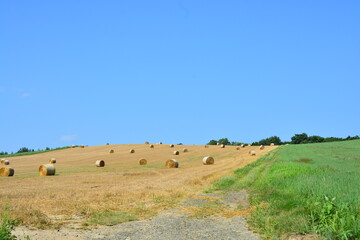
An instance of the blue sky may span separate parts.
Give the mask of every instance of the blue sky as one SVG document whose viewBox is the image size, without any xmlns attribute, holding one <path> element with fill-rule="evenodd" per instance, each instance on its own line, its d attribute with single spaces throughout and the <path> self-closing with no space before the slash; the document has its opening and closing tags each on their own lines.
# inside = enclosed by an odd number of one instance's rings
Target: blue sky
<svg viewBox="0 0 360 240">
<path fill-rule="evenodd" d="M 359 92 L 360 88 L 360 1 L 150 1 L 15 1 L 5 0 L 0 2 L 0 89 L 1 125 L 0 151 L 15 151 L 24 146 L 37 149 L 75 144 L 94 145 L 109 143 L 137 143 L 162 141 L 166 143 L 205 144 L 211 139 L 227 137 L 232 141 L 253 142 L 276 134 L 283 140 L 288 140 L 296 133 L 306 132 L 311 135 L 346 137 L 360 134 Z"/>
</svg>

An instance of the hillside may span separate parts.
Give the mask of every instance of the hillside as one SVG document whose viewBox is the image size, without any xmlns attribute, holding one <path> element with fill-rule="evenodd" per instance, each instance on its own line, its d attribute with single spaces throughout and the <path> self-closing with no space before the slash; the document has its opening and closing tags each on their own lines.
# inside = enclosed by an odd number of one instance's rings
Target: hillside
<svg viewBox="0 0 360 240">
<path fill-rule="evenodd" d="M 263 150 L 259 150 L 258 147 L 247 147 L 237 150 L 233 145 L 222 149 L 218 146 L 207 146 L 209 147 L 190 145 L 186 146 L 178 145 L 171 149 L 169 145 L 156 144 L 152 150 L 147 144 L 127 144 L 123 145 L 97 146 L 81 148 L 74 148 L 32 155 L 8 158 L 15 171 L 14 177 L 0 178 L 4 187 L 0 189 L 1 199 L 1 205 L 9 211 L 11 217 L 17 219 L 24 225 L 30 225 L 42 228 L 53 227 L 68 223 L 87 226 L 92 219 L 102 213 L 119 212 L 124 216 L 119 222 L 135 219 L 144 219 L 155 215 L 160 211 L 171 207 L 181 200 L 202 191 L 207 187 L 209 183 L 237 168 L 244 166 L 277 147 L 267 147 Z M 55 176 L 42 177 L 37 175 L 39 166 L 48 162 L 53 157 L 57 159 Z M 178 159 L 180 166 L 176 169 L 164 169 L 165 160 L 173 158 Z M 213 156 L 215 160 L 215 165 L 203 165 L 201 161 L 204 156 Z M 104 168 L 95 168 L 95 160 L 103 159 L 106 163 Z M 146 158 L 149 164 L 142 166 L 138 165 L 139 158 Z M 256 150 L 257 156 L 248 156 L 248 150 Z M 180 155 L 176 156 L 172 154 L 174 150 L 180 150 Z M 187 148 L 189 152 L 182 152 L 182 148 Z M 135 153 L 129 153 L 129 149 L 135 149 Z M 110 154 L 109 149 L 114 149 L 114 153 Z"/>
</svg>

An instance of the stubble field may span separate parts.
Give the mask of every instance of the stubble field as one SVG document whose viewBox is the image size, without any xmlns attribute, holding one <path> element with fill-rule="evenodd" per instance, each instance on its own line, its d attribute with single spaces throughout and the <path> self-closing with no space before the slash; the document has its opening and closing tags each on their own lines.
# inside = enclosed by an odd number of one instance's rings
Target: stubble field
<svg viewBox="0 0 360 240">
<path fill-rule="evenodd" d="M 276 148 L 276 146 L 268 147 L 261 151 L 256 147 L 247 147 L 237 150 L 235 146 L 227 146 L 223 149 L 218 146 L 190 145 L 177 145 L 173 148 L 165 144 L 155 144 L 153 149 L 146 144 L 124 144 L 122 145 L 109 145 L 80 148 L 74 148 L 39 154 L 8 158 L 11 162 L 10 166 L 15 169 L 15 177 L 1 178 L 0 199 L 3 210 L 7 210 L 12 218 L 18 219 L 23 225 L 32 226 L 40 228 L 57 227 L 63 224 L 86 227 L 95 224 L 103 224 L 103 218 L 107 218 L 113 214 L 117 215 L 117 221 L 113 224 L 136 219 L 145 219 L 157 215 L 160 211 L 176 207 L 179 202 L 204 190 L 212 182 L 229 173 L 254 161 L 259 157 Z M 57 159 L 55 176 L 38 176 L 38 169 L 41 164 L 48 163 L 51 158 Z M 164 168 L 165 160 L 173 158 L 179 161 L 179 168 L 175 169 Z M 212 156 L 215 160 L 215 165 L 202 165 L 202 158 L 206 156 Z M 106 165 L 102 168 L 95 167 L 95 160 L 105 160 Z M 142 166 L 137 163 L 141 157 L 147 159 L 148 164 Z M 256 150 L 257 156 L 251 156 L 247 154 L 251 150 Z M 175 150 L 180 151 L 179 155 L 172 155 Z M 135 153 L 129 153 L 129 149 L 135 149 Z M 182 152 L 183 148 L 187 148 L 189 152 Z M 109 149 L 114 149 L 114 153 L 110 154 Z"/>
</svg>

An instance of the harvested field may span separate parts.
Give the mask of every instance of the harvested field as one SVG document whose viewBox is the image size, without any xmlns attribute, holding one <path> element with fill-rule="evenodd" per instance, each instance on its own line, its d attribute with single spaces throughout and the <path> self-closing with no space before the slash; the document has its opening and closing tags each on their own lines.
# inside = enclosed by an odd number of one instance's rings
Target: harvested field
<svg viewBox="0 0 360 240">
<path fill-rule="evenodd" d="M 26 225 L 31 225 L 39 227 L 52 226 L 71 223 L 84 224 L 96 213 L 110 211 L 123 211 L 133 215 L 138 219 L 144 219 L 156 215 L 161 211 L 169 208 L 185 198 L 200 192 L 220 177 L 237 168 L 245 166 L 276 147 L 268 147 L 254 158 L 247 155 L 248 151 L 258 147 L 248 147 L 242 150 L 236 150 L 236 146 L 227 146 L 225 150 L 215 145 L 207 148 L 203 146 L 189 145 L 185 146 L 190 152 L 186 154 L 179 155 L 175 158 L 179 163 L 179 169 L 168 169 L 164 167 L 164 162 L 174 156 L 167 145 L 158 145 L 153 149 L 144 144 L 125 144 L 123 145 L 112 145 L 113 154 L 109 154 L 108 146 L 90 146 L 83 149 L 79 148 L 72 148 L 46 153 L 8 158 L 16 172 L 13 177 L 1 179 L 7 187 L 0 190 L 2 206 L 8 206 L 11 217 L 19 219 Z M 56 175 L 49 177 L 38 177 L 38 167 L 53 157 L 60 160 L 56 165 Z M 217 160 L 212 167 L 203 166 L 202 159 L 206 156 L 213 156 Z M 99 169 L 93 165 L 99 159 L 103 159 L 106 163 L 105 167 Z M 147 158 L 148 165 L 139 165 L 139 158 Z M 129 149 L 136 149 L 135 153 L 129 155 Z"/>
</svg>

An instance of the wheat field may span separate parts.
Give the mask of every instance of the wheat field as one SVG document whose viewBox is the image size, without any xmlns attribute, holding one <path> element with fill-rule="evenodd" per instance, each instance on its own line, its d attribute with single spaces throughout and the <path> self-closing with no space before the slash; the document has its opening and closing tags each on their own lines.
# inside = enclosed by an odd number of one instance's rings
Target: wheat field
<svg viewBox="0 0 360 240">
<path fill-rule="evenodd" d="M 121 145 L 109 145 L 72 148 L 39 154 L 8 158 L 15 171 L 14 177 L 1 178 L 2 186 L 0 190 L 2 208 L 8 210 L 11 217 L 19 220 L 23 225 L 41 227 L 52 227 L 64 224 L 84 224 L 89 217 L 94 213 L 110 211 L 124 211 L 135 216 L 139 219 L 145 219 L 157 214 L 162 210 L 175 207 L 177 203 L 202 191 L 208 187 L 210 183 L 233 170 L 244 166 L 254 161 L 259 157 L 276 148 L 276 146 L 268 146 L 263 150 L 250 146 L 236 150 L 236 146 L 227 146 L 223 149 L 219 146 L 189 145 L 175 145 L 173 149 L 166 144 L 154 144 L 154 148 L 150 148 L 148 144 L 123 144 Z M 38 171 L 39 166 L 48 162 L 52 157 L 57 159 L 55 176 L 39 176 Z M 173 158 L 179 162 L 179 168 L 173 169 L 164 168 L 165 161 Z M 202 165 L 202 159 L 206 156 L 212 156 L 215 160 L 215 165 Z M 106 164 L 101 168 L 95 166 L 95 160 L 104 160 Z M 139 159 L 143 158 L 147 159 L 147 165 L 139 165 Z M 257 154 L 253 156 L 248 155 L 249 150 L 255 150 Z M 180 154 L 176 156 L 172 155 L 174 150 L 178 150 Z M 130 154 L 129 149 L 135 149 L 135 153 Z M 182 152 L 182 148 L 187 148 L 189 152 Z M 114 153 L 109 154 L 109 149 L 114 149 Z"/>
</svg>

